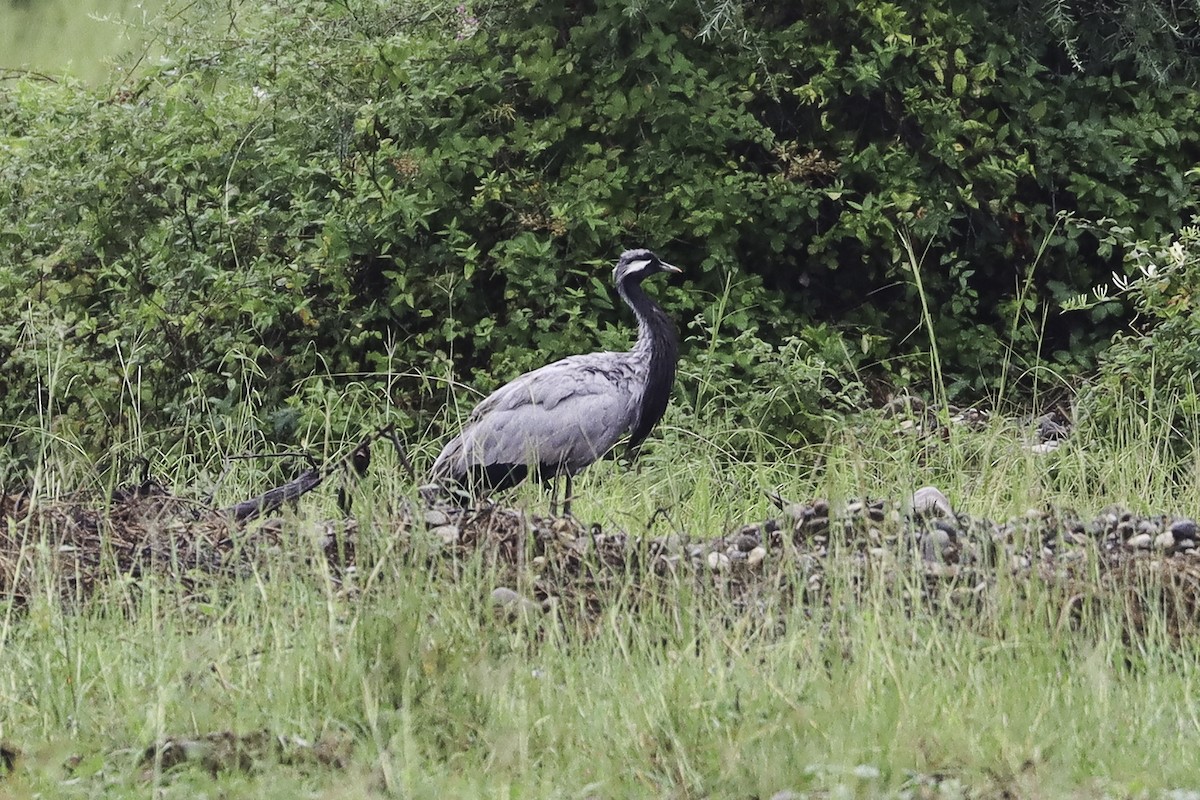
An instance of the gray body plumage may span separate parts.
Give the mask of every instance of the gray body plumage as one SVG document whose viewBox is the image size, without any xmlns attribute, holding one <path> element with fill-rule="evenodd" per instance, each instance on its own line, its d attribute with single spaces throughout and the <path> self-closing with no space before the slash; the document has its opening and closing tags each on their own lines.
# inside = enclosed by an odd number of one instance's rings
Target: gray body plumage
<svg viewBox="0 0 1200 800">
<path fill-rule="evenodd" d="M 484 399 L 472 412 L 462 432 L 444 447 L 431 469 L 433 479 L 493 489 L 514 485 L 530 474 L 546 480 L 561 474 L 572 476 L 601 457 L 625 435 L 634 432 L 631 448 L 641 441 L 664 412 L 678 357 L 674 327 L 662 311 L 640 288 L 641 279 L 655 272 L 679 272 L 644 249 L 623 253 L 613 274 L 620 294 L 637 315 L 639 331 L 636 345 L 629 352 L 601 352 L 567 357 L 516 378 Z"/>
<path fill-rule="evenodd" d="M 562 471 L 574 474 L 599 458 L 630 430 L 637 419 L 637 403 L 645 380 L 639 380 L 638 362 L 647 360 L 634 353 L 603 353 L 571 356 L 528 373 L 497 390 L 476 407 L 463 431 L 443 451 L 433 467 L 434 476 L 463 480 L 471 468 L 488 464 L 557 465 Z"/>
</svg>

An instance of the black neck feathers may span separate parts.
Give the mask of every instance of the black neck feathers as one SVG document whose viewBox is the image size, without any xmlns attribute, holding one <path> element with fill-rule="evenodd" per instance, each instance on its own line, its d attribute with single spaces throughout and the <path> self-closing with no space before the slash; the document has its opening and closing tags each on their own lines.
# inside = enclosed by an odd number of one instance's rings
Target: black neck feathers
<svg viewBox="0 0 1200 800">
<path fill-rule="evenodd" d="M 634 352 L 647 358 L 647 371 L 639 404 L 639 412 L 631 433 L 629 448 L 631 453 L 646 438 L 665 413 L 675 376 L 679 355 L 678 337 L 674 324 L 662 309 L 642 289 L 640 276 L 629 276 L 618 283 L 618 291 L 637 317 L 639 330 Z"/>
</svg>

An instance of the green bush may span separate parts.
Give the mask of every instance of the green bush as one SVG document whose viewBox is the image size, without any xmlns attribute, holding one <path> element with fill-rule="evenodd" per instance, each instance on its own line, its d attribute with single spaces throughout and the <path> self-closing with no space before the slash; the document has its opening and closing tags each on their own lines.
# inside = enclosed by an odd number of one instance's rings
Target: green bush
<svg viewBox="0 0 1200 800">
<path fill-rule="evenodd" d="M 1115 327 L 1095 309 L 1089 325 L 1041 319 L 1046 307 L 1109 274 L 1119 258 L 1089 233 L 1055 227 L 1058 211 L 1112 217 L 1149 239 L 1176 228 L 1195 205 L 1198 92 L 1173 83 L 1138 84 L 1112 72 L 1088 75 L 1053 66 L 1061 51 L 1051 30 L 1031 40 L 1003 1 L 955 6 L 828 0 L 803 10 L 726 4 L 711 10 L 673 3 L 541 4 L 504 0 L 471 8 L 363 0 L 335 2 L 196 4 L 202 13 L 169 34 L 170 60 L 99 96 L 77 86 L 9 85 L 0 94 L 0 290 L 18 302 L 0 325 L 0 413 L 18 426 L 46 424 L 98 446 L 142 425 L 161 428 L 247 406 L 261 410 L 263 435 L 287 440 L 314 423 L 311 399 L 347 385 L 400 409 L 399 421 L 421 431 L 450 395 L 451 377 L 484 390 L 554 356 L 629 343 L 628 320 L 608 285 L 608 265 L 627 246 L 649 246 L 686 269 L 687 281 L 655 289 L 677 321 L 704 320 L 718 297 L 728 297 L 721 343 L 701 324 L 688 325 L 684 375 L 742 376 L 759 387 L 800 374 L 823 375 L 804 396 L 817 406 L 854 399 L 839 388 L 859 370 L 924 380 L 917 283 L 905 268 L 899 232 L 916 240 L 941 358 L 954 396 L 988 392 L 1014 353 L 1018 369 L 1046 358 L 1070 370 L 1087 366 Z M 759 415 L 783 439 L 812 434 L 822 413 L 795 400 Z M 213 26 L 213 16 L 227 6 L 237 12 L 230 26 Z"/>
<path fill-rule="evenodd" d="M 1194 295 L 1200 283 L 1200 225 L 1196 222 L 1154 242 L 1132 239 L 1130 228 L 1111 225 L 1105 239 L 1125 250 L 1128 277 L 1114 274 L 1114 287 L 1098 286 L 1091 297 L 1081 297 L 1068 307 L 1072 310 L 1102 307 L 1128 301 L 1137 315 L 1133 329 L 1118 334 L 1102 358 L 1099 373 L 1080 396 L 1081 412 L 1087 423 L 1106 435 L 1119 435 L 1132 424 L 1168 431 L 1181 452 L 1192 452 L 1200 443 L 1200 304 Z"/>
</svg>

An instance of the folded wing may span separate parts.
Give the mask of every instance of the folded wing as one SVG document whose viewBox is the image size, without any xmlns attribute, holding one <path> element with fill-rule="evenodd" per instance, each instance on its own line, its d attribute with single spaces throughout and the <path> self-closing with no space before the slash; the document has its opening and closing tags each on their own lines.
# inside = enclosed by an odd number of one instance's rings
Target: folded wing
<svg viewBox="0 0 1200 800">
<path fill-rule="evenodd" d="M 544 477 L 564 471 L 573 474 L 606 453 L 634 424 L 642 386 L 632 358 L 624 353 L 596 353 L 566 358 L 521 376 L 490 395 L 475 408 L 466 427 L 455 440 L 448 444 L 433 466 L 434 477 L 462 482 L 480 479 L 496 488 L 520 481 L 529 472 L 538 472 Z"/>
</svg>

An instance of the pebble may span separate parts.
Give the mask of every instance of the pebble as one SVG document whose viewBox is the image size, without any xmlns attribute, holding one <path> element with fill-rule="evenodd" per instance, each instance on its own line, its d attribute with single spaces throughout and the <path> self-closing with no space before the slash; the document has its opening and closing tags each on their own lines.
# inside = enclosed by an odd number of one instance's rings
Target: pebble
<svg viewBox="0 0 1200 800">
<path fill-rule="evenodd" d="M 492 591 L 490 598 L 493 606 L 497 611 L 507 614 L 510 619 L 515 619 L 519 617 L 535 617 L 541 614 L 543 610 L 542 605 L 507 587 L 498 587 Z"/>
<path fill-rule="evenodd" d="M 660 575 L 667 574 L 675 574 L 682 559 L 680 555 L 659 555 L 652 562 L 652 567 L 655 573 Z"/>
<path fill-rule="evenodd" d="M 659 553 L 671 555 L 679 553 L 682 549 L 683 541 L 681 537 L 674 534 L 656 538 L 652 541 L 652 545 Z"/>
<path fill-rule="evenodd" d="M 813 516 L 797 523 L 793 532 L 800 534 L 818 534 L 828 529 L 829 525 L 829 520 L 828 516 Z"/>
<path fill-rule="evenodd" d="M 450 524 L 450 517 L 445 511 L 434 508 L 425 511 L 423 517 L 426 526 L 431 529 Z"/>
<path fill-rule="evenodd" d="M 731 559 L 726 554 L 718 552 L 713 552 L 708 555 L 707 560 L 708 566 L 712 571 L 716 572 L 728 569 L 731 565 Z"/>
<path fill-rule="evenodd" d="M 737 551 L 744 552 L 748 552 L 759 546 L 761 539 L 757 532 L 751 533 L 745 532 L 738 536 L 734 544 Z"/>
<path fill-rule="evenodd" d="M 924 534 L 921 539 L 921 553 L 924 561 L 934 563 L 945 563 L 954 552 L 954 538 L 950 532 L 940 527 L 935 527 Z"/>
<path fill-rule="evenodd" d="M 1152 545 L 1152 537 L 1146 533 L 1140 533 L 1127 538 L 1124 544 L 1128 549 L 1149 549 Z"/>
<path fill-rule="evenodd" d="M 442 486 L 436 483 L 429 483 L 418 487 L 417 491 L 419 495 L 426 504 L 432 504 L 438 501 L 441 497 L 443 493 Z"/>
<path fill-rule="evenodd" d="M 1079 532 L 1071 532 L 1066 538 L 1069 543 L 1080 548 L 1087 545 L 1092 541 L 1085 533 Z"/>
<path fill-rule="evenodd" d="M 929 576 L 941 578 L 952 578 L 957 576 L 960 570 L 959 565 L 933 562 L 924 562 L 923 566 L 925 574 Z"/>
<path fill-rule="evenodd" d="M 448 546 L 452 546 L 458 543 L 461 535 L 460 529 L 454 525 L 441 525 L 432 529 L 432 533 L 439 538 L 443 545 Z"/>
<path fill-rule="evenodd" d="M 879 779 L 881 775 L 880 769 L 871 765 L 863 764 L 859 764 L 852 770 L 852 774 L 858 779 L 866 781 L 871 781 Z"/>
<path fill-rule="evenodd" d="M 531 579 L 539 580 L 538 597 L 579 562 L 561 555 L 595 550 L 608 561 L 628 551 L 647 554 L 652 571 L 659 574 L 688 570 L 712 573 L 719 584 L 734 576 L 740 583 L 754 584 L 778 570 L 798 578 L 805 592 L 824 592 L 829 554 L 824 542 L 836 539 L 853 570 L 886 578 L 915 566 L 931 580 L 957 578 L 986 592 L 997 571 L 1010 567 L 1017 576 L 1042 575 L 1051 580 L 1077 580 L 1090 563 L 1105 568 L 1119 558 L 1137 561 L 1142 569 L 1190 569 L 1200 562 L 1200 526 L 1190 518 L 1134 513 L 1119 506 L 1109 506 L 1093 516 L 1063 508 L 1033 507 L 1006 520 L 996 521 L 956 513 L 943 492 L 933 486 L 922 486 L 906 500 L 884 502 L 856 499 L 831 506 L 825 501 L 786 505 L 774 518 L 731 528 L 717 538 L 697 538 L 681 533 L 655 537 L 627 535 L 611 528 L 591 530 L 572 520 L 536 518 L 532 523 L 538 549 L 528 554 Z M 446 521 L 465 519 L 450 509 L 436 508 L 417 512 L 416 525 L 444 522 L 429 529 L 457 553 L 467 536 L 462 527 Z M 508 588 L 493 591 L 490 604 L 511 617 L 547 614 L 545 606 Z M 964 608 L 973 602 L 964 590 Z M 797 522 L 793 539 L 790 516 Z"/>
<path fill-rule="evenodd" d="M 948 519 L 954 519 L 954 510 L 946 496 L 936 486 L 923 486 L 912 493 L 912 516 L 917 517 L 940 517 Z"/>
<path fill-rule="evenodd" d="M 1190 519 L 1180 519 L 1171 524 L 1169 529 L 1176 541 L 1189 540 L 1195 540 L 1197 537 L 1197 523 Z"/>
<path fill-rule="evenodd" d="M 890 570 L 895 567 L 897 560 L 896 555 L 893 550 L 886 548 L 874 548 L 868 551 L 872 561 L 876 563 L 878 567 L 884 570 Z"/>
<path fill-rule="evenodd" d="M 788 503 L 782 509 L 782 515 L 794 522 L 801 521 L 812 515 L 812 511 L 810 507 L 802 503 Z"/>
<path fill-rule="evenodd" d="M 1069 432 L 1068 428 L 1059 421 L 1059 416 L 1054 413 L 1048 413 L 1037 418 L 1037 436 L 1040 443 L 1057 442 L 1067 437 Z"/>
</svg>

